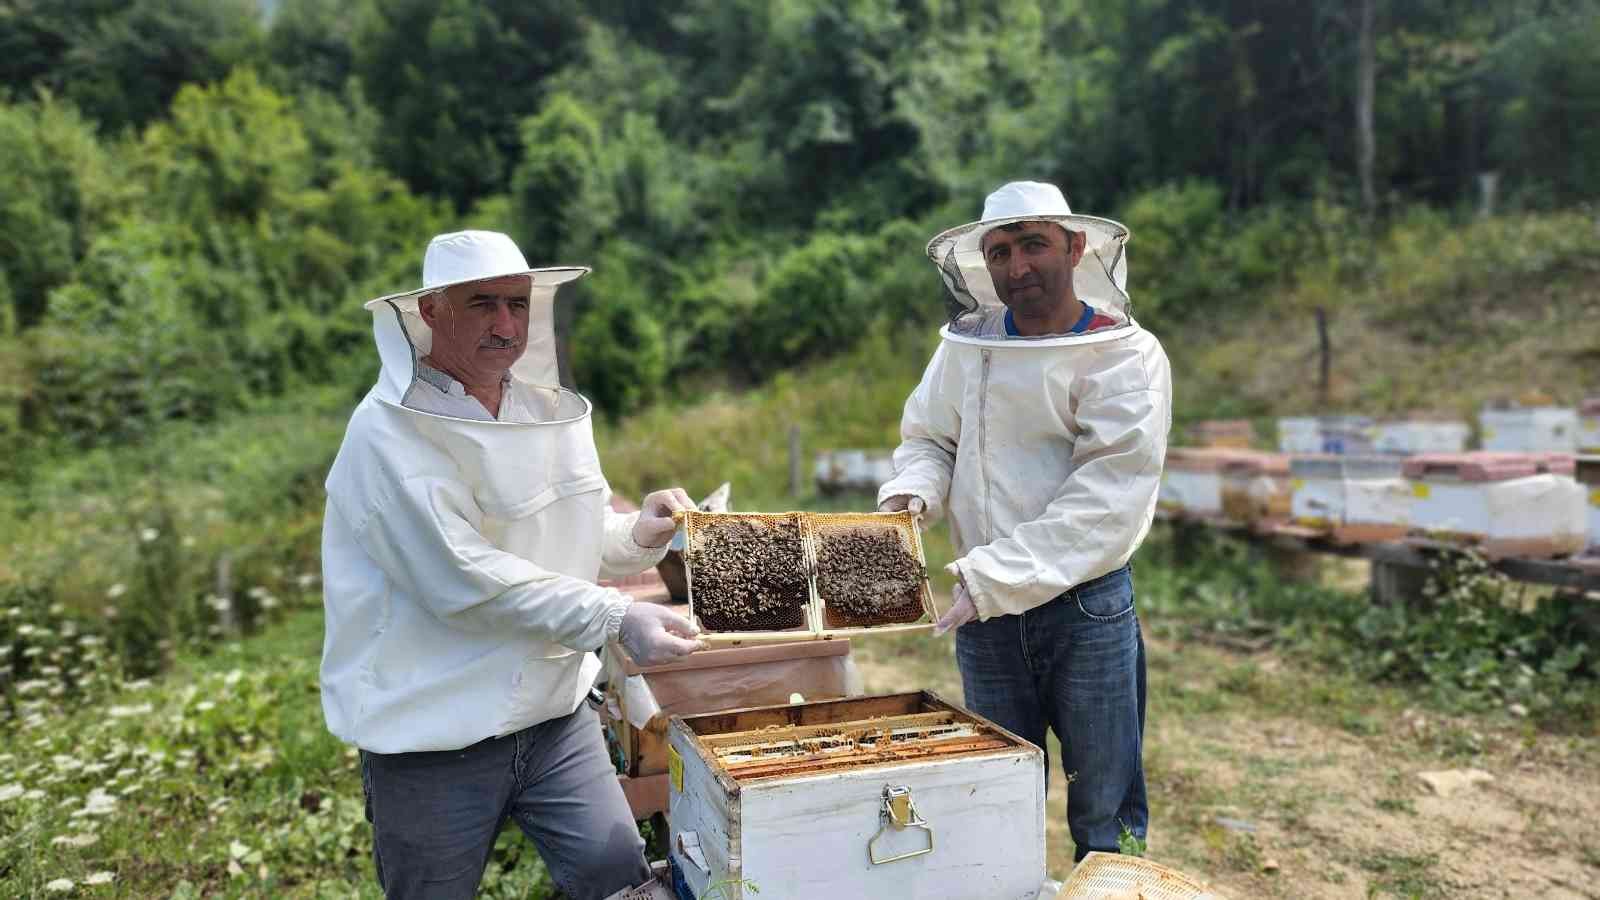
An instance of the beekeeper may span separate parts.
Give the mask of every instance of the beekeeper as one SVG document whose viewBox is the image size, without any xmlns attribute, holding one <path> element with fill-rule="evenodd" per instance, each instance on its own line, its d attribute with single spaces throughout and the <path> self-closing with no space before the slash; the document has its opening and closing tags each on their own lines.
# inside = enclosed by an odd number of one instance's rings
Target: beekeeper
<svg viewBox="0 0 1600 900">
<path fill-rule="evenodd" d="M 1158 340 L 1131 317 L 1126 289 L 1125 226 L 1107 219 L 1073 214 L 1062 192 L 1052 184 L 1013 181 L 987 196 L 981 220 L 940 233 L 926 247 L 948 290 L 951 316 L 919 384 L 905 404 L 893 478 L 879 491 L 880 509 L 923 511 L 930 521 L 947 511 L 957 558 L 947 569 L 956 578 L 952 606 L 936 625 L 935 634 L 954 630 L 966 701 L 974 710 L 1044 748 L 1047 727 L 1056 730 L 1070 784 L 1067 814 L 1078 860 L 1091 851 L 1116 851 L 1122 829 L 1144 839 L 1148 818 L 1142 762 L 1146 662 L 1128 562 L 1152 523 L 1170 423 L 1171 382 L 1168 361 Z"/>
<path fill-rule="evenodd" d="M 643 845 L 608 754 L 596 713 L 584 700 L 601 665 L 593 651 L 614 640 L 644 666 L 669 661 L 697 649 L 694 625 L 666 609 L 596 585 L 595 578 L 631 575 L 659 562 L 674 531 L 671 512 L 691 506 L 679 488 L 648 494 L 636 515 L 612 514 L 592 435 L 590 402 L 560 385 L 552 313 L 556 288 L 588 273 L 584 268 L 531 269 L 511 239 L 499 233 L 469 231 L 435 236 L 424 253 L 422 289 L 369 301 L 381 366 L 377 382 L 356 409 L 328 478 L 323 550 L 326 633 L 320 680 L 325 718 L 334 735 L 358 747 L 378 878 L 388 898 L 471 898 L 507 815 L 533 840 L 559 888 L 573 898 L 602 898 L 650 880 Z"/>
</svg>

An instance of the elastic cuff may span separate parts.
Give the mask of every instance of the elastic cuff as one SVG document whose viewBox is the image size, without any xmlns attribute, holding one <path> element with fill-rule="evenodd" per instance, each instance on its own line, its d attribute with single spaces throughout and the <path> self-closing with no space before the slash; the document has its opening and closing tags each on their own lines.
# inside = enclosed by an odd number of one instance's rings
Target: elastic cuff
<svg viewBox="0 0 1600 900">
<path fill-rule="evenodd" d="M 609 643 L 619 641 L 623 618 L 634 600 L 621 592 L 616 592 L 616 600 L 604 614 L 605 625 L 604 629 L 605 641 Z"/>
<path fill-rule="evenodd" d="M 995 613 L 991 607 L 986 596 L 980 594 L 976 587 L 976 579 L 968 576 L 966 570 L 962 567 L 965 557 L 951 562 L 945 568 L 947 573 L 957 578 L 964 586 L 975 607 L 978 621 L 985 621 L 992 617 Z"/>
</svg>

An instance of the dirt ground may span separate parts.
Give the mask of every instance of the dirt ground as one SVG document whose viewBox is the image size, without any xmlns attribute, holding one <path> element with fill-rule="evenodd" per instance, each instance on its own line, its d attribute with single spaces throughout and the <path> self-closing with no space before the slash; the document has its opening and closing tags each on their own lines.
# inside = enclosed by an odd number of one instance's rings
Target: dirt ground
<svg viewBox="0 0 1600 900">
<path fill-rule="evenodd" d="M 1334 674 L 1309 671 L 1261 652 L 1150 640 L 1146 764 L 1151 811 L 1148 857 L 1203 880 L 1228 898 L 1363 898 L 1367 897 L 1600 898 L 1600 738 L 1542 733 L 1513 716 L 1449 717 L 1414 706 L 1402 691 L 1355 684 Z M 855 639 L 853 652 L 869 693 L 927 688 L 955 701 L 962 695 L 949 640 L 913 635 Z M 1058 767 L 1051 773 L 1047 834 L 1050 876 L 1063 879 L 1071 869 L 1071 842 L 1065 825 L 1065 780 Z M 1475 771 L 1489 776 L 1442 794 L 1425 783 L 1421 773 Z M 1052 765 L 1060 758 L 1052 737 Z"/>
</svg>

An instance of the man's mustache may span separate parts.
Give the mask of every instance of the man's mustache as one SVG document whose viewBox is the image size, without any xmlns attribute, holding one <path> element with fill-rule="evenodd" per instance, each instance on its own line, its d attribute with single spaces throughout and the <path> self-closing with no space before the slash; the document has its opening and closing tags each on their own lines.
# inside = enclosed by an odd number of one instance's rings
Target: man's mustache
<svg viewBox="0 0 1600 900">
<path fill-rule="evenodd" d="M 480 347 L 487 349 L 506 349 L 513 348 L 520 345 L 520 341 L 514 338 L 503 338 L 491 335 L 480 342 Z"/>
</svg>

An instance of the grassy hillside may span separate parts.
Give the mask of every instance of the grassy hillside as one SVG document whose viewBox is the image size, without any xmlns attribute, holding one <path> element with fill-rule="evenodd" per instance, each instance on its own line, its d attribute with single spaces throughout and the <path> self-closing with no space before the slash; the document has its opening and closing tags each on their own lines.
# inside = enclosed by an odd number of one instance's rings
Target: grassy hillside
<svg viewBox="0 0 1600 900">
<path fill-rule="evenodd" d="M 1333 362 L 1328 411 L 1389 415 L 1418 411 L 1449 413 L 1472 422 L 1484 402 L 1539 396 L 1568 405 L 1600 390 L 1600 223 L 1589 213 L 1483 219 L 1463 226 L 1421 213 L 1370 243 L 1353 234 L 1347 255 L 1299 272 L 1290 290 L 1268 297 L 1250 298 L 1220 317 L 1163 337 L 1174 359 L 1178 414 L 1185 421 L 1213 415 L 1271 416 L 1320 412 L 1315 308 L 1326 309 Z M 1135 278 L 1160 276 L 1135 270 Z"/>
</svg>

